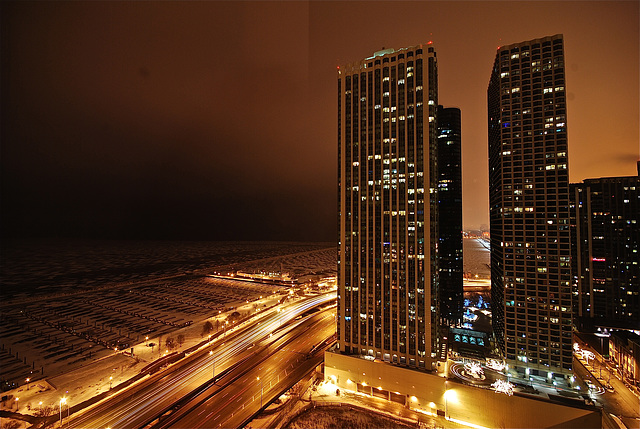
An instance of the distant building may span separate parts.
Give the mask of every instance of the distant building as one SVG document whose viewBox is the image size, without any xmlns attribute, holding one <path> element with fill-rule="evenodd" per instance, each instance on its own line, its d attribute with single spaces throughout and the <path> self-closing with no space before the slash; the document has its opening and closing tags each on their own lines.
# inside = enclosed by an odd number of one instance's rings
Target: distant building
<svg viewBox="0 0 640 429">
<path fill-rule="evenodd" d="M 488 88 L 488 116 L 492 308 L 493 326 L 497 348 L 512 368 L 537 373 L 561 373 L 567 375 L 572 372 L 572 323 L 570 253 L 570 230 L 566 103 L 564 55 L 562 34 L 498 47 Z"/>
<path fill-rule="evenodd" d="M 640 176 L 587 179 L 571 186 L 572 232 L 572 261 L 574 281 L 576 325 L 582 330 L 593 332 L 597 327 L 631 329 L 640 330 Z"/>
<path fill-rule="evenodd" d="M 640 336 L 635 333 L 628 331 L 614 331 L 609 338 L 609 345 L 610 355 L 613 362 L 617 367 L 624 381 L 636 386 L 636 388 L 640 387 Z"/>
<path fill-rule="evenodd" d="M 438 173 L 438 220 L 439 238 L 438 259 L 440 303 L 440 317 L 448 325 L 460 324 L 462 320 L 463 302 L 463 255 L 462 232 L 462 181 L 461 158 L 461 114 L 459 108 L 445 108 L 439 104 L 437 114 L 437 133 L 438 149 L 437 153 Z"/>
<path fill-rule="evenodd" d="M 436 120 L 438 102 L 436 53 L 432 45 L 420 45 L 398 50 L 388 49 L 377 52 L 370 57 L 338 69 L 339 245 L 338 304 L 337 336 L 340 353 L 369 358 L 422 370 L 432 370 L 441 345 L 438 333 L 439 317 L 437 255 L 437 218 L 438 194 Z"/>
</svg>

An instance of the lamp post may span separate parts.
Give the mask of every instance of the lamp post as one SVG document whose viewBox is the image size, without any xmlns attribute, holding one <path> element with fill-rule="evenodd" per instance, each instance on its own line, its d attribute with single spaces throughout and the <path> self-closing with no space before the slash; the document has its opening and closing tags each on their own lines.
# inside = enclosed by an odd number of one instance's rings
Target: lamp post
<svg viewBox="0 0 640 429">
<path fill-rule="evenodd" d="M 62 407 L 66 402 L 66 398 L 64 397 L 60 399 L 59 409 L 60 425 L 62 428 Z"/>
<path fill-rule="evenodd" d="M 110 391 L 112 388 L 112 378 L 114 377 L 110 376 L 109 381 L 110 384 L 109 389 Z"/>
<path fill-rule="evenodd" d="M 16 406 L 16 412 L 20 411 L 19 410 L 19 398 L 17 397 L 15 398 Z"/>
<path fill-rule="evenodd" d="M 263 381 L 259 378 L 261 377 L 257 377 L 257 380 L 260 381 L 261 386 L 260 403 L 260 409 L 262 409 L 263 401 Z"/>
<path fill-rule="evenodd" d="M 447 418 L 447 402 L 448 384 L 448 380 L 445 380 L 445 391 L 444 395 L 445 399 L 445 421 Z"/>
<path fill-rule="evenodd" d="M 26 378 L 27 388 L 28 391 L 29 389 L 30 378 Z"/>
</svg>

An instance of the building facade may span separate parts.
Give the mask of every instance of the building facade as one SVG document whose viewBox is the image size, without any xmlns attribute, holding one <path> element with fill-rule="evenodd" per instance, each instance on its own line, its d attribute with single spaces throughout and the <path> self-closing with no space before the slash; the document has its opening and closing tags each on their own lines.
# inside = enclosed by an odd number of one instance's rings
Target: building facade
<svg viewBox="0 0 640 429">
<path fill-rule="evenodd" d="M 372 57 L 338 68 L 339 238 L 338 302 L 337 335 L 340 353 L 367 357 L 417 369 L 432 369 L 441 346 L 438 334 L 437 207 L 436 123 L 437 105 L 437 63 L 434 47 L 428 44 L 397 50 L 388 49 L 376 52 Z"/>
<path fill-rule="evenodd" d="M 640 176 L 588 179 L 576 184 L 571 184 L 572 232 L 572 258 L 576 324 L 582 330 L 593 332 L 597 327 L 640 330 Z"/>
<path fill-rule="evenodd" d="M 445 108 L 439 104 L 437 114 L 437 130 L 438 152 L 437 156 L 438 170 L 438 196 L 439 200 L 438 213 L 439 244 L 438 253 L 438 259 L 440 303 L 440 313 L 443 323 L 452 326 L 458 325 L 462 322 L 463 302 L 463 273 L 462 205 L 461 135 L 461 113 L 459 108 Z"/>
<path fill-rule="evenodd" d="M 610 356 L 617 369 L 618 373 L 624 382 L 635 385 L 636 389 L 640 388 L 640 336 L 634 332 L 628 331 L 615 331 L 609 338 L 609 344 Z"/>
<path fill-rule="evenodd" d="M 510 365 L 528 372 L 569 374 L 572 370 L 572 323 L 570 255 L 570 228 L 564 47 L 562 34 L 500 47 L 497 51 L 488 88 L 489 192 L 490 202 L 491 267 L 493 326 L 497 350 Z"/>
</svg>

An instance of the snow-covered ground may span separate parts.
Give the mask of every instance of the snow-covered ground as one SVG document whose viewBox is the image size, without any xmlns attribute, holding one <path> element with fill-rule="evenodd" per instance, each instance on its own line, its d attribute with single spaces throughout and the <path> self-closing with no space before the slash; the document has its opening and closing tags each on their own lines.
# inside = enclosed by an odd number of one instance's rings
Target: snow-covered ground
<svg viewBox="0 0 640 429">
<path fill-rule="evenodd" d="M 490 255 L 489 244 L 482 239 L 474 239 L 468 238 L 463 240 L 463 268 L 466 275 L 474 278 L 477 274 L 479 279 L 486 279 L 490 278 Z"/>
<path fill-rule="evenodd" d="M 282 270 L 294 276 L 321 277 L 336 274 L 336 248 L 324 248 L 318 245 L 279 244 L 268 243 L 262 248 L 252 243 L 246 246 L 233 244 L 226 247 L 238 253 L 235 259 L 230 256 L 213 258 L 226 263 L 206 265 L 202 262 L 187 264 L 168 262 L 157 271 L 140 278 L 134 272 L 127 282 L 100 282 L 99 286 L 74 288 L 62 285 L 62 291 L 50 286 L 38 293 L 12 295 L 2 302 L 2 321 L 5 329 L 0 334 L 0 370 L 2 379 L 16 383 L 17 387 L 3 394 L 12 398 L 1 404 L 3 409 L 19 409 L 23 413 L 32 413 L 39 404 L 58 406 L 61 397 L 66 397 L 72 406 L 127 380 L 150 362 L 168 352 L 167 339 L 173 338 L 174 350 L 183 350 L 207 338 L 202 328 L 207 320 L 215 329 L 223 329 L 225 319 L 230 313 L 237 312 L 244 316 L 276 301 L 288 289 L 280 286 L 209 277 L 205 274 L 232 268 L 246 270 Z M 3 278 L 16 278 L 14 274 L 8 276 L 3 265 Z M 33 275 L 29 273 L 27 283 L 33 282 Z M 62 273 L 62 278 L 67 279 L 70 275 Z M 291 255 L 282 254 L 294 250 Z"/>
</svg>

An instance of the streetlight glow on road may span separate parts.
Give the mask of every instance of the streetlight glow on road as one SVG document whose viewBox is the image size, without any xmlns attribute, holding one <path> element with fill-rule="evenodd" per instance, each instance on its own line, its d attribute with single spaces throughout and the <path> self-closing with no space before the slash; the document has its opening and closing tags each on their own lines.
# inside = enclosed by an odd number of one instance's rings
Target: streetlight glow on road
<svg viewBox="0 0 640 429">
<path fill-rule="evenodd" d="M 260 409 L 262 409 L 263 403 L 263 383 L 259 376 L 258 378 L 257 376 L 257 381 L 260 381 L 261 387 L 260 405 Z"/>
</svg>

